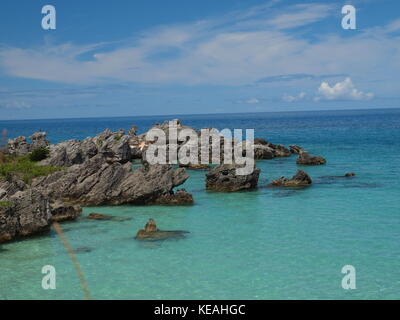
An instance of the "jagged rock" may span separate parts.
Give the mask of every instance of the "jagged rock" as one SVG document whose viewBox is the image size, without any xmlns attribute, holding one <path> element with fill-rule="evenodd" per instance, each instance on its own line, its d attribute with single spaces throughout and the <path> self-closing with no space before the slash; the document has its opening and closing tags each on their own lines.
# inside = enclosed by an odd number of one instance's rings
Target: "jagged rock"
<svg viewBox="0 0 400 320">
<path fill-rule="evenodd" d="M 289 148 L 291 153 L 295 154 L 299 154 L 303 152 L 305 152 L 305 151 L 302 147 L 295 145 L 290 145 Z"/>
<path fill-rule="evenodd" d="M 209 190 L 219 191 L 230 192 L 253 189 L 257 187 L 260 170 L 259 168 L 255 168 L 251 174 L 245 175 L 236 175 L 236 168 L 238 168 L 238 165 L 232 164 L 222 164 L 210 170 L 210 171 L 206 176 L 206 189 Z"/>
<path fill-rule="evenodd" d="M 9 154 L 12 155 L 23 155 L 28 154 L 31 150 L 31 145 L 27 143 L 26 139 L 27 138 L 23 136 L 19 136 L 14 139 L 9 139 L 8 142 L 7 149 Z"/>
<path fill-rule="evenodd" d="M 266 145 L 262 144 L 255 144 L 254 147 L 254 158 L 257 159 L 271 159 L 275 157 L 274 153 L 272 149 Z"/>
<path fill-rule="evenodd" d="M 0 201 L 6 199 L 16 193 L 16 192 L 24 190 L 26 186 L 24 182 L 21 180 L 14 180 L 14 179 L 11 181 L 0 181 Z"/>
<path fill-rule="evenodd" d="M 326 161 L 323 157 L 319 156 L 311 156 L 306 152 L 301 152 L 299 155 L 298 159 L 297 157 L 296 163 L 300 165 L 322 165 L 326 163 Z"/>
<path fill-rule="evenodd" d="M 129 142 L 130 142 L 130 136 L 126 135 L 123 129 L 113 133 L 107 128 L 105 131 L 92 139 L 98 147 L 98 153 L 108 153 L 112 152 L 114 156 L 114 161 L 118 162 L 125 163 L 131 160 L 131 150 Z"/>
<path fill-rule="evenodd" d="M 273 151 L 275 157 L 289 157 L 291 154 L 290 150 L 284 146 L 283 145 L 279 145 L 270 143 L 268 145 Z"/>
<path fill-rule="evenodd" d="M 41 193 L 33 189 L 22 191 L 17 192 L 9 198 L 11 205 L 6 207 L 0 207 L 0 242 L 6 242 L 21 237 L 28 236 L 48 231 L 50 227 L 51 219 L 51 214 L 49 202 Z"/>
<path fill-rule="evenodd" d="M 62 142 L 58 144 L 50 146 L 50 154 L 48 158 L 40 162 L 39 165 L 45 165 L 61 167 L 68 167 L 76 164 L 80 164 L 96 155 L 98 151 L 96 146 L 90 137 L 82 141 L 76 140 L 74 139 Z"/>
<path fill-rule="evenodd" d="M 137 127 L 136 125 L 132 125 L 130 129 L 128 131 L 128 135 L 131 136 L 136 136 L 137 131 Z"/>
<path fill-rule="evenodd" d="M 59 201 L 55 201 L 57 202 L 50 204 L 51 209 L 52 221 L 55 222 L 59 222 L 75 220 L 78 218 L 82 211 L 81 207 L 77 205 L 66 205 Z"/>
<path fill-rule="evenodd" d="M 189 233 L 189 232 L 181 230 L 169 231 L 163 231 L 158 229 L 156 224 L 154 220 L 152 219 L 148 219 L 150 220 L 146 223 L 145 228 L 138 231 L 135 238 L 137 240 L 141 240 L 154 241 L 158 240 L 175 239 L 184 238 L 185 234 Z"/>
<path fill-rule="evenodd" d="M 162 196 L 155 200 L 154 204 L 163 205 L 191 205 L 194 203 L 192 195 L 189 193 L 184 189 L 179 189 L 181 190 L 178 190 L 174 193 L 162 195 Z"/>
<path fill-rule="evenodd" d="M 32 141 L 31 148 L 30 148 L 32 151 L 38 148 L 48 147 L 50 144 L 50 143 L 46 138 L 46 132 L 37 132 L 28 138 L 32 139 L 30 140 Z"/>
<path fill-rule="evenodd" d="M 308 174 L 302 170 L 298 170 L 296 174 L 290 179 L 284 177 L 278 178 L 280 179 L 273 180 L 270 186 L 287 187 L 296 187 L 310 185 L 312 182 L 312 180 Z"/>
<path fill-rule="evenodd" d="M 67 171 L 57 172 L 46 177 L 42 177 L 34 180 L 32 185 L 40 190 L 51 199 L 57 199 L 86 206 L 133 204 L 144 204 L 153 202 L 160 197 L 166 194 L 170 194 L 174 188 L 185 182 L 189 177 L 183 168 L 174 169 L 169 165 L 149 165 L 132 171 L 132 165 L 129 163 L 122 164 L 118 162 L 109 163 L 103 154 L 98 154 L 82 164 L 70 167 Z"/>
</svg>

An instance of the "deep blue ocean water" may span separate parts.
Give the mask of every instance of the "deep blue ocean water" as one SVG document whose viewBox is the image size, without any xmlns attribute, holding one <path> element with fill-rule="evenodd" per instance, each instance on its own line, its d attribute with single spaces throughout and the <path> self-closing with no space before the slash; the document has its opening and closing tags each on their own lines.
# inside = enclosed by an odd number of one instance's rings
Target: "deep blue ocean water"
<svg viewBox="0 0 400 320">
<path fill-rule="evenodd" d="M 275 143 L 301 145 L 312 153 L 326 157 L 327 165 L 304 168 L 314 180 L 312 187 L 296 190 L 287 190 L 265 187 L 270 181 L 283 175 L 292 176 L 298 168 L 293 157 L 258 161 L 257 166 L 262 170 L 258 189 L 252 192 L 226 193 L 205 192 L 204 171 L 189 171 L 190 176 L 184 187 L 194 195 L 195 205 L 190 207 L 134 206 L 85 208 L 83 215 L 96 212 L 131 218 L 125 221 L 89 221 L 84 219 L 61 225 L 72 248 L 86 247 L 77 256 L 93 298 L 100 299 L 323 299 L 400 299 L 400 109 L 383 110 L 300 112 L 249 114 L 141 117 L 86 119 L 0 121 L 0 129 L 7 128 L 9 136 L 28 135 L 42 128 L 53 143 L 72 138 L 82 139 L 94 135 L 107 128 L 114 130 L 121 128 L 127 129 L 134 123 L 142 133 L 155 123 L 178 117 L 184 124 L 198 128 L 205 127 L 255 129 L 255 135 Z M 51 234 L 2 245 L 0 249 L 0 299 L 82 299 L 83 295 L 75 270 L 57 234 L 53 230 Z M 180 229 L 191 232 L 186 239 L 147 243 L 138 242 L 132 238 L 149 218 L 155 218 L 160 229 Z M 43 290 L 41 269 L 44 265 L 53 265 L 57 272 L 57 290 Z M 340 270 L 346 265 L 353 265 L 356 269 L 356 290 L 344 290 L 341 285 L 343 275 Z M 342 175 L 347 172 L 356 172 L 356 177 L 348 179 L 332 179 L 325 176 Z"/>
</svg>

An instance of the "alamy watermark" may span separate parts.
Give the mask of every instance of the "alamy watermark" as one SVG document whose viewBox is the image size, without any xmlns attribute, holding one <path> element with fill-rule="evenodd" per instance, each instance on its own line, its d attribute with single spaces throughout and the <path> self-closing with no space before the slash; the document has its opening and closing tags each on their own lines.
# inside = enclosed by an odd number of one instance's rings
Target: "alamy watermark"
<svg viewBox="0 0 400 320">
<path fill-rule="evenodd" d="M 211 164 L 237 164 L 236 175 L 247 175 L 252 173 L 255 167 L 254 154 L 254 129 L 246 129 L 246 140 L 243 141 L 243 129 L 224 129 L 220 131 L 216 129 L 201 129 L 200 132 L 188 127 L 180 127 L 176 121 L 170 121 L 167 129 L 157 127 L 150 129 L 146 135 L 145 139 L 148 144 L 145 151 L 145 159 L 150 165 L 159 164 L 206 165 Z"/>
</svg>

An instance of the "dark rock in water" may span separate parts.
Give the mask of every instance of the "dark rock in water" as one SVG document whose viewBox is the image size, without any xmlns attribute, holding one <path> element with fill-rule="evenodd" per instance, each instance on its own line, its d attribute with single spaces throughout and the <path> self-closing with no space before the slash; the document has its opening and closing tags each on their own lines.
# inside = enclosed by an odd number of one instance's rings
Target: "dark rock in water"
<svg viewBox="0 0 400 320">
<path fill-rule="evenodd" d="M 311 156 L 306 152 L 301 152 L 299 155 L 298 159 L 296 161 L 297 164 L 302 165 L 322 165 L 326 163 L 326 159 L 320 156 Z"/>
<path fill-rule="evenodd" d="M 10 206 L 0 207 L 0 243 L 12 240 L 20 237 L 29 236 L 49 231 L 51 222 L 51 212 L 49 202 L 47 198 L 37 191 L 33 189 L 29 189 L 24 191 L 18 191 L 9 198 Z"/>
<path fill-rule="evenodd" d="M 254 158 L 257 159 L 273 159 L 274 157 L 274 153 L 272 149 L 266 145 L 262 144 L 255 144 L 254 147 Z"/>
<path fill-rule="evenodd" d="M 282 198 L 289 197 L 295 194 L 296 192 L 292 190 L 291 191 L 279 192 L 274 193 L 272 196 L 272 197 L 277 198 Z"/>
<path fill-rule="evenodd" d="M 48 176 L 39 178 L 34 180 L 32 186 L 40 190 L 48 197 L 53 200 L 58 199 L 70 203 L 85 206 L 115 205 L 130 204 L 146 204 L 154 202 L 163 195 L 170 194 L 174 188 L 184 183 L 189 177 L 184 168 L 173 169 L 171 165 L 146 165 L 133 171 L 131 163 L 108 162 L 106 157 L 102 154 L 98 154 L 82 164 L 73 166 L 66 171 L 59 171 Z"/>
<path fill-rule="evenodd" d="M 135 238 L 137 240 L 141 240 L 154 241 L 158 240 L 175 239 L 184 238 L 186 234 L 190 232 L 180 230 L 172 231 L 163 231 L 158 229 L 156 224 L 154 220 L 152 219 L 148 219 L 150 220 L 146 223 L 145 228 L 138 231 Z"/>
<path fill-rule="evenodd" d="M 291 153 L 296 154 L 300 154 L 302 153 L 306 151 L 301 147 L 296 145 L 290 145 L 289 148 Z"/>
<path fill-rule="evenodd" d="M 296 174 L 290 179 L 284 177 L 278 178 L 280 179 L 273 180 L 270 186 L 285 187 L 297 187 L 310 185 L 312 182 L 312 180 L 308 174 L 302 170 L 298 170 Z"/>
<path fill-rule="evenodd" d="M 174 193 L 164 195 L 155 200 L 154 204 L 161 205 L 191 205 L 194 203 L 192 195 L 189 193 L 184 189 L 179 189 L 181 190 L 178 190 Z"/>
<path fill-rule="evenodd" d="M 222 164 L 212 169 L 206 176 L 206 189 L 210 190 L 226 192 L 232 192 L 244 190 L 248 190 L 253 189 L 257 187 L 259 175 L 261 170 L 258 168 L 254 168 L 253 172 L 247 175 L 237 175 L 236 170 L 240 166 L 233 164 Z"/>
<path fill-rule="evenodd" d="M 132 218 L 130 217 L 125 217 L 115 216 L 98 213 L 90 213 L 89 215 L 85 217 L 86 219 L 95 220 L 109 221 L 110 220 L 120 222 L 132 220 Z"/>
<path fill-rule="evenodd" d="M 344 178 L 353 177 L 357 174 L 353 173 L 346 173 L 345 175 L 341 176 L 326 176 L 321 178 Z"/>
<path fill-rule="evenodd" d="M 90 213 L 86 218 L 86 219 L 99 220 L 111 220 L 115 217 L 112 216 L 98 213 Z"/>
<path fill-rule="evenodd" d="M 89 247 L 79 247 L 73 250 L 75 251 L 73 252 L 78 253 L 88 253 L 93 251 L 93 249 Z"/>
<path fill-rule="evenodd" d="M 55 201 L 57 202 L 51 204 L 51 208 L 52 220 L 54 222 L 59 222 L 75 220 L 78 218 L 82 211 L 81 207 L 77 205 L 66 205 L 59 201 Z"/>
</svg>

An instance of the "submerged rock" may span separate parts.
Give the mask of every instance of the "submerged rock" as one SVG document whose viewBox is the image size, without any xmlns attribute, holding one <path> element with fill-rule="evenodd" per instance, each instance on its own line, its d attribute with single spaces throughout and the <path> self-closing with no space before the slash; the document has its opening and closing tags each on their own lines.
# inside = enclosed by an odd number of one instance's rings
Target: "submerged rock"
<svg viewBox="0 0 400 320">
<path fill-rule="evenodd" d="M 156 223 L 153 219 L 148 219 L 150 220 L 146 223 L 145 228 L 138 231 L 135 238 L 137 240 L 142 240 L 153 241 L 171 239 L 175 239 L 184 238 L 187 233 L 189 233 L 190 232 L 180 230 L 170 231 L 163 231 L 158 229 Z"/>
<path fill-rule="evenodd" d="M 284 177 L 278 178 L 280 179 L 273 180 L 270 186 L 285 187 L 293 187 L 306 186 L 311 184 L 312 180 L 308 174 L 302 170 L 298 170 L 296 174 L 290 179 Z"/>
<path fill-rule="evenodd" d="M 236 169 L 240 166 L 233 164 L 222 164 L 212 169 L 206 176 L 206 189 L 210 190 L 228 192 L 232 192 L 244 190 L 248 190 L 253 189 L 257 187 L 259 175 L 261 170 L 258 168 L 254 168 L 253 172 L 247 175 L 236 175 Z"/>
<path fill-rule="evenodd" d="M 116 217 L 108 215 L 97 213 L 90 213 L 86 218 L 86 219 L 99 220 L 111 220 Z"/>
<path fill-rule="evenodd" d="M 326 163 L 326 159 L 320 156 L 312 156 L 310 155 L 306 152 L 301 152 L 299 155 L 298 159 L 296 161 L 297 164 L 302 165 L 322 165 Z"/>
</svg>

